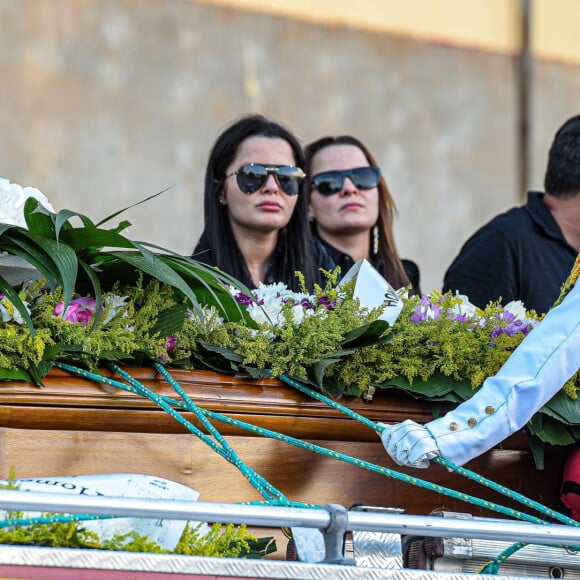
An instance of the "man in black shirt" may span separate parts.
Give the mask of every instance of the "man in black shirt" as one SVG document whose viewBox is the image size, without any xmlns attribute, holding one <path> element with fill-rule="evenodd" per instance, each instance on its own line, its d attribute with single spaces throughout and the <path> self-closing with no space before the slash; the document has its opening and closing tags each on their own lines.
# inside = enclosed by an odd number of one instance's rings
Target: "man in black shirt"
<svg viewBox="0 0 580 580">
<path fill-rule="evenodd" d="M 483 308 L 491 301 L 501 299 L 503 304 L 513 300 L 521 300 L 526 308 L 535 310 L 539 314 L 545 313 L 554 303 L 580 249 L 580 114 L 566 121 L 556 134 L 549 152 L 548 164 L 544 181 L 545 193 L 529 192 L 527 204 L 497 216 L 470 237 L 445 273 L 443 291 L 457 291 L 468 296 L 472 303 Z"/>
</svg>

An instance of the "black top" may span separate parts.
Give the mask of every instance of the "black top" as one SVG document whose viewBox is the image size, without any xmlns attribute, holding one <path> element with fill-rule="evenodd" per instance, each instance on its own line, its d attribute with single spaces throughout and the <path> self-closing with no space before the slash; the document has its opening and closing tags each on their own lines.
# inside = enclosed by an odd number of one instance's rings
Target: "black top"
<svg viewBox="0 0 580 580">
<path fill-rule="evenodd" d="M 354 259 L 349 255 L 342 252 L 321 238 L 315 238 L 325 247 L 333 261 L 341 268 L 341 277 L 345 275 L 350 268 L 354 265 Z M 406 259 L 402 259 L 402 264 L 415 292 L 420 295 L 420 273 L 418 265 L 414 262 Z M 382 269 L 381 259 L 379 254 L 374 254 L 369 261 L 378 272 L 384 277 L 386 277 Z"/>
<path fill-rule="evenodd" d="M 276 258 L 281 254 L 282 250 L 279 248 L 274 254 L 268 265 L 266 276 L 264 280 L 264 284 L 271 284 L 281 282 L 291 289 L 292 283 L 296 278 L 294 272 L 289 272 L 284 268 L 281 260 Z M 319 268 L 331 271 L 335 269 L 336 265 L 330 255 L 318 240 L 313 239 L 313 252 L 316 274 L 314 282 L 324 287 L 326 283 L 326 279 L 320 271 Z M 196 260 L 210 266 L 216 266 L 216 264 L 207 240 L 205 233 L 203 233 L 198 242 L 193 252 L 192 257 Z M 249 272 L 246 267 L 247 280 L 240 281 L 250 288 L 254 288 Z M 312 291 L 313 285 L 308 289 Z"/>
<path fill-rule="evenodd" d="M 561 286 L 568 276 L 578 253 L 566 240 L 548 208 L 543 202 L 544 193 L 529 192 L 526 206 L 515 208 L 495 217 L 469 238 L 445 274 L 443 290 L 457 290 L 468 297 L 471 302 L 482 309 L 490 302 L 501 298 L 504 305 L 513 300 L 521 300 L 527 309 L 534 309 L 539 314 L 546 312 L 553 304 L 559 295 Z"/>
</svg>

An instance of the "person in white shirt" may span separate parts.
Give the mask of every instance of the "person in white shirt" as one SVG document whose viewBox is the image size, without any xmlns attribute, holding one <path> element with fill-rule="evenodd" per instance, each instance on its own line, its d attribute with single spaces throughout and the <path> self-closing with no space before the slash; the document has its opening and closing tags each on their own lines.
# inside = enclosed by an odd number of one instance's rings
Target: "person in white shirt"
<svg viewBox="0 0 580 580">
<path fill-rule="evenodd" d="M 462 465 L 483 453 L 525 425 L 529 420 L 580 368 L 580 283 L 576 283 L 561 302 L 549 311 L 541 321 L 517 347 L 496 375 L 489 377 L 472 397 L 442 417 L 422 425 L 409 420 L 392 425 L 385 425 L 380 438 L 386 450 L 395 462 L 401 465 L 423 468 L 428 467 L 430 459 L 441 456 L 458 465 Z M 580 255 L 570 279 L 571 283 L 575 282 L 580 266 Z"/>
</svg>

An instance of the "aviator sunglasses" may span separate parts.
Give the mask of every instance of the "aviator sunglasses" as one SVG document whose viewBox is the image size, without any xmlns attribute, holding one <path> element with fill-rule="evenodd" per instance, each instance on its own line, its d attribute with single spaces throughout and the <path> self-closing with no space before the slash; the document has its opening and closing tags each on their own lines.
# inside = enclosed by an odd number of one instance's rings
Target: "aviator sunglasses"
<svg viewBox="0 0 580 580">
<path fill-rule="evenodd" d="M 380 171 L 379 167 L 367 166 L 345 170 L 335 170 L 322 172 L 312 176 L 310 180 L 314 189 L 319 193 L 323 195 L 328 196 L 338 193 L 343 189 L 344 180 L 347 176 L 350 179 L 357 189 L 364 190 L 371 189 L 379 185 Z"/>
<path fill-rule="evenodd" d="M 274 175 L 277 182 L 283 191 L 288 195 L 292 196 L 299 194 L 300 182 L 306 177 L 304 172 L 300 167 L 285 165 L 265 165 L 257 163 L 250 163 L 242 165 L 237 171 L 226 175 L 226 178 L 236 174 L 237 182 L 241 191 L 248 195 L 254 193 L 263 187 L 269 175 Z"/>
</svg>

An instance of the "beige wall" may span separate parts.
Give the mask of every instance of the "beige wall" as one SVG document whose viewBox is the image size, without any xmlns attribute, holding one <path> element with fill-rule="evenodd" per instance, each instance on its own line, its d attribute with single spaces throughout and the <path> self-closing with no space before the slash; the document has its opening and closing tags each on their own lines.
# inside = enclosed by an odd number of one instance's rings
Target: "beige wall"
<svg viewBox="0 0 580 580">
<path fill-rule="evenodd" d="M 517 77 L 512 53 L 425 39 L 418 32 L 406 35 L 285 16 L 205 2 L 177 0 L 0 0 L 0 72 L 4 90 L 0 106 L 0 175 L 23 185 L 35 185 L 50 197 L 56 207 L 75 209 L 98 219 L 170 186 L 167 194 L 129 212 L 131 238 L 151 241 L 181 252 L 190 252 L 201 231 L 203 172 L 208 152 L 218 132 L 231 120 L 246 112 L 259 111 L 286 123 L 305 143 L 325 133 L 352 133 L 366 142 L 378 159 L 400 210 L 395 231 L 402 256 L 415 259 L 423 272 L 423 289 L 439 288 L 444 269 L 473 230 L 495 214 L 519 202 L 517 163 Z M 579 110 L 580 68 L 575 64 L 535 60 L 531 124 L 532 186 L 541 189 L 547 149 L 558 124 Z M 449 1 L 439 4 L 455 17 L 464 12 L 462 5 L 504 7 L 504 17 L 511 2 L 458 0 L 453 11 Z M 377 9 L 418 3 L 357 0 L 358 16 L 381 14 Z M 280 0 L 279 4 L 338 8 L 354 2 L 288 2 Z"/>
</svg>

